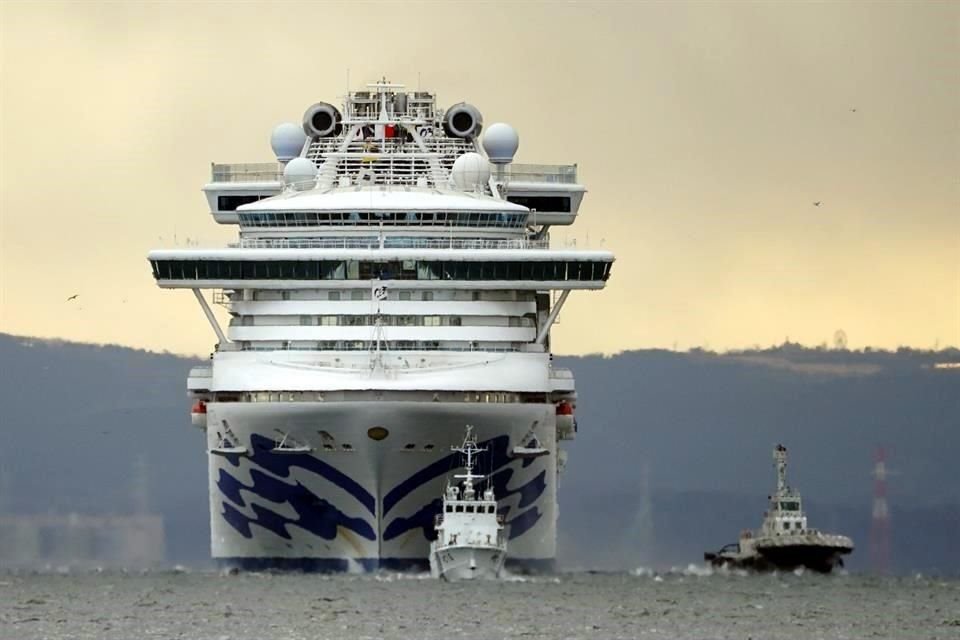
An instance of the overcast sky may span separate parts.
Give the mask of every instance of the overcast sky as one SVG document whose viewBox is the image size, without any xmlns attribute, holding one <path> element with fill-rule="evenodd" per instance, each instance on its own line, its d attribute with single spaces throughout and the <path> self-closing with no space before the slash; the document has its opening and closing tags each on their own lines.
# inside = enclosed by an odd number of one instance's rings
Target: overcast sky
<svg viewBox="0 0 960 640">
<path fill-rule="evenodd" d="M 353 90 L 380 77 L 437 92 L 442 106 L 465 100 L 481 109 L 485 122 L 508 121 L 520 132 L 519 162 L 577 163 L 588 194 L 575 227 L 553 229 L 554 244 L 611 249 L 618 255 L 609 286 L 604 292 L 573 292 L 553 336 L 557 353 L 613 352 L 629 348 L 706 346 L 719 349 L 795 341 L 818 345 L 843 328 L 852 347 L 960 345 L 960 3 L 424 3 L 3 3 L 0 8 L 0 331 L 195 353 L 209 352 L 215 339 L 190 292 L 157 290 L 145 256 L 150 249 L 198 241 L 204 246 L 219 246 L 235 237 L 234 228 L 214 224 L 199 188 L 209 179 L 209 163 L 270 161 L 269 132 L 280 121 L 299 121 L 306 107 L 319 100 L 339 102 L 349 78 Z"/>
</svg>

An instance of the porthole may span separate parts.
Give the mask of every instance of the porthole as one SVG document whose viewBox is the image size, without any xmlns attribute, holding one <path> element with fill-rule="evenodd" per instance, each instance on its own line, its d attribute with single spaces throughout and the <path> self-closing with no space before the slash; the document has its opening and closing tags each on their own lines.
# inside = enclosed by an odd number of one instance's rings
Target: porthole
<svg viewBox="0 0 960 640">
<path fill-rule="evenodd" d="M 380 441 L 384 439 L 389 435 L 389 431 L 385 428 L 381 426 L 375 426 L 368 429 L 367 434 L 369 438 L 376 441 Z"/>
</svg>

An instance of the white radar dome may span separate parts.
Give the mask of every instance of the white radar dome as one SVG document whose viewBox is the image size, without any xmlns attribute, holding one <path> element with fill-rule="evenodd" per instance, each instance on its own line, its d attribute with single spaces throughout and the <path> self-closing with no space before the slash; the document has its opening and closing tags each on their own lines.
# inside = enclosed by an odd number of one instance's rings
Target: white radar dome
<svg viewBox="0 0 960 640">
<path fill-rule="evenodd" d="M 479 154 L 474 152 L 469 152 L 463 154 L 456 159 L 451 170 L 450 178 L 455 188 L 464 191 L 473 191 L 485 185 L 490 180 L 490 167 L 488 161 Z"/>
<path fill-rule="evenodd" d="M 279 162 L 287 162 L 294 158 L 299 156 L 307 137 L 301 126 L 291 123 L 282 123 L 273 129 L 270 140 L 272 149 Z"/>
<path fill-rule="evenodd" d="M 296 157 L 289 161 L 284 169 L 283 175 L 285 183 L 297 190 L 302 190 L 312 188 L 315 183 L 318 171 L 313 162 L 308 159 L 300 157 Z"/>
<path fill-rule="evenodd" d="M 507 164 L 512 162 L 519 145 L 519 136 L 513 127 L 504 123 L 495 123 L 490 125 L 483 137 L 482 145 L 490 161 L 495 164 Z"/>
</svg>

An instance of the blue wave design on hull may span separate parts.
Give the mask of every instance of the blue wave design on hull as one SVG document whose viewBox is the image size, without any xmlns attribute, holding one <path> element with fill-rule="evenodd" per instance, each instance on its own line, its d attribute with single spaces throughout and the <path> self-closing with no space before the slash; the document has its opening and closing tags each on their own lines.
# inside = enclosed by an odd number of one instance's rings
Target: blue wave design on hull
<svg viewBox="0 0 960 640">
<path fill-rule="evenodd" d="M 239 491 L 245 490 L 274 503 L 288 503 L 297 514 L 297 518 L 289 518 L 257 504 L 248 505 L 256 517 L 249 517 L 224 500 L 222 517 L 239 533 L 249 539 L 253 536 L 250 525 L 254 523 L 285 539 L 292 539 L 286 526 L 295 525 L 326 540 L 332 540 L 336 537 L 338 527 L 343 527 L 370 541 L 376 540 L 376 534 L 372 526 L 361 518 L 351 518 L 327 501 L 321 498 L 299 483 L 289 485 L 254 469 L 251 473 L 252 485 L 245 485 L 221 468 L 216 485 L 225 497 L 239 506 L 247 506 Z"/>
<path fill-rule="evenodd" d="M 248 516 L 226 501 L 222 502 L 224 520 L 241 535 L 249 539 L 254 537 L 250 525 L 254 523 L 287 540 L 291 539 L 287 526 L 293 524 L 326 540 L 334 540 L 339 526 L 373 542 L 377 536 L 374 527 L 362 518 L 352 518 L 298 482 L 290 484 L 277 479 L 255 468 L 250 470 L 252 484 L 245 485 L 221 467 L 216 484 L 224 498 L 241 508 L 248 506 L 241 493 L 241 489 L 273 503 L 288 503 L 298 515 L 296 519 L 289 518 L 257 504 L 248 505 L 255 517 Z M 341 488 L 359 501 L 372 515 L 376 515 L 376 499 L 359 484 L 332 466 L 307 453 L 278 455 L 272 452 L 274 440 L 257 434 L 251 434 L 252 453 L 244 458 L 247 463 L 288 479 L 294 467 L 315 473 Z M 508 453 L 509 437 L 504 434 L 481 443 L 490 453 L 491 484 L 499 500 L 504 500 L 515 494 L 519 495 L 518 511 L 533 505 L 546 489 L 546 469 L 520 487 L 512 489 L 508 486 L 515 473 L 514 469 L 505 467 L 515 461 Z M 401 500 L 422 485 L 448 473 L 458 462 L 457 453 L 451 453 L 416 472 L 387 493 L 383 500 L 384 515 Z M 410 517 L 395 517 L 383 531 L 383 540 L 391 540 L 411 530 L 420 529 L 428 541 L 435 538 L 434 521 L 443 504 L 438 497 L 422 507 Z M 535 506 L 504 522 L 509 528 L 509 539 L 518 537 L 534 526 L 543 515 Z M 241 456 L 227 455 L 227 459 L 233 467 L 239 467 Z M 506 517 L 512 509 L 503 506 L 499 512 Z M 524 458 L 521 466 L 526 469 L 532 461 Z"/>
<path fill-rule="evenodd" d="M 518 508 L 523 509 L 535 503 L 546 488 L 546 469 L 530 481 L 512 490 L 507 487 L 514 474 L 514 469 L 504 467 L 515 460 L 508 455 L 509 436 L 499 436 L 478 444 L 482 448 L 486 447 L 489 451 L 492 469 L 497 470 L 491 477 L 491 483 L 498 500 L 504 500 L 517 493 L 520 497 Z M 447 473 L 458 461 L 456 453 L 452 453 L 417 472 L 391 490 L 384 499 L 384 514 L 410 493 L 427 482 Z M 434 522 L 442 507 L 442 500 L 436 499 L 424 506 L 409 518 L 397 517 L 389 523 L 383 533 L 383 540 L 391 540 L 411 530 L 420 528 L 427 541 L 435 539 Z M 520 514 L 504 523 L 509 526 L 509 538 L 513 539 L 528 531 L 543 515 L 535 508 Z M 501 514 L 506 515 L 510 507 L 499 509 Z M 528 466 L 525 459 L 523 467 Z"/>
<path fill-rule="evenodd" d="M 281 477 L 289 477 L 291 468 L 296 467 L 316 473 L 347 492 L 360 502 L 372 515 L 376 515 L 376 501 L 373 495 L 348 476 L 309 453 L 279 455 L 272 452 L 275 443 L 273 439 L 256 434 L 251 434 L 252 453 L 244 458 L 250 463 Z M 240 455 L 226 455 L 227 460 L 235 467 L 239 467 Z"/>
<path fill-rule="evenodd" d="M 432 501 L 420 509 L 412 516 L 408 518 L 398 517 L 391 521 L 383 533 L 383 540 L 389 541 L 408 531 L 420 528 L 428 541 L 436 540 L 436 531 L 434 527 L 435 516 L 440 513 L 443 501 L 439 498 Z"/>
<path fill-rule="evenodd" d="M 513 469 L 507 468 L 493 475 L 491 480 L 494 492 L 498 500 L 503 500 L 515 494 L 519 494 L 520 498 L 518 508 L 523 509 L 533 504 L 542 494 L 546 488 L 546 470 L 544 470 L 524 485 L 512 490 L 508 489 L 508 484 L 514 473 Z"/>
</svg>

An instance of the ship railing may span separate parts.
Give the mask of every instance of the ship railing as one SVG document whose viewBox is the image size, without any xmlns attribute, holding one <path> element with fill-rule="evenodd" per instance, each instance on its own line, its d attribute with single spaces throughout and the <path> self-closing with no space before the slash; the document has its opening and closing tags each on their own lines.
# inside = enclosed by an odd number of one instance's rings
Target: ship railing
<svg viewBox="0 0 960 640">
<path fill-rule="evenodd" d="M 424 344 L 408 346 L 390 346 L 388 341 L 381 342 L 380 353 L 416 351 L 474 352 L 513 353 L 523 351 L 523 347 L 517 346 L 493 347 L 477 347 L 438 345 L 428 345 Z M 352 345 L 346 343 L 335 347 L 294 345 L 274 346 L 252 344 L 241 344 L 238 348 L 234 347 L 228 350 L 273 352 L 278 351 L 322 351 L 339 352 L 343 351 L 352 352 L 363 351 L 372 352 L 376 350 L 375 344 Z M 361 368 L 368 366 L 363 364 Z"/>
<path fill-rule="evenodd" d="M 229 182 L 273 182 L 280 181 L 282 177 L 282 168 L 277 162 L 270 163 L 237 163 L 223 164 L 211 163 L 212 182 L 216 183 Z"/>
<path fill-rule="evenodd" d="M 439 249 L 550 249 L 549 238 L 534 239 L 516 238 L 485 239 L 479 238 L 394 238 L 384 237 L 382 247 L 392 249 L 414 248 Z M 380 248 L 382 242 L 376 237 L 350 238 L 244 238 L 238 243 L 229 243 L 230 248 L 275 249 L 279 248 L 300 249 L 330 248 L 335 249 L 349 249 L 353 248 L 372 249 Z"/>
<path fill-rule="evenodd" d="M 511 164 L 505 167 L 504 179 L 508 182 L 512 181 L 577 184 L 577 165 Z"/>
<path fill-rule="evenodd" d="M 347 150 L 354 152 L 380 152 L 408 157 L 418 154 L 422 154 L 425 149 L 428 154 L 450 157 L 455 157 L 465 152 L 474 151 L 475 147 L 469 140 L 439 136 L 427 136 L 422 138 L 423 148 L 402 136 L 382 139 L 378 138 L 352 140 L 349 144 Z M 343 141 L 343 136 L 335 138 L 322 138 L 313 141 L 305 156 L 315 162 L 322 162 L 325 158 L 339 154 Z"/>
<path fill-rule="evenodd" d="M 379 150 L 375 152 L 356 152 L 323 154 L 337 159 L 337 176 L 347 176 L 357 179 L 350 182 L 362 182 L 366 180 L 379 184 L 415 184 L 418 178 L 425 178 L 432 183 L 444 180 L 454 158 L 467 149 L 454 148 L 454 155 L 444 156 L 445 147 L 438 145 L 427 153 L 417 152 L 390 153 Z M 282 166 L 275 162 L 263 163 L 211 163 L 211 182 L 276 182 L 282 179 Z M 577 184 L 578 165 L 512 164 L 505 166 L 503 180 L 508 181 Z M 430 160 L 439 160 L 441 174 L 436 172 Z M 325 159 L 315 152 L 310 159 L 317 163 Z"/>
<path fill-rule="evenodd" d="M 327 157 L 336 161 L 336 182 L 353 185 L 377 184 L 382 185 L 431 186 L 442 185 L 448 177 L 447 169 L 437 153 L 415 153 L 395 154 L 379 152 L 349 152 L 331 154 Z M 326 179 L 330 181 L 332 176 L 328 174 Z"/>
<path fill-rule="evenodd" d="M 523 214 L 509 214 L 498 212 L 480 212 L 446 211 L 421 213 L 415 212 L 386 212 L 380 218 L 376 212 L 333 212 L 328 215 L 317 214 L 310 212 L 252 212 L 238 211 L 241 228 L 328 227 L 350 227 L 382 225 L 388 228 L 402 227 L 445 228 L 522 229 L 527 217 Z"/>
</svg>

